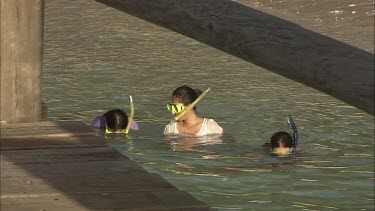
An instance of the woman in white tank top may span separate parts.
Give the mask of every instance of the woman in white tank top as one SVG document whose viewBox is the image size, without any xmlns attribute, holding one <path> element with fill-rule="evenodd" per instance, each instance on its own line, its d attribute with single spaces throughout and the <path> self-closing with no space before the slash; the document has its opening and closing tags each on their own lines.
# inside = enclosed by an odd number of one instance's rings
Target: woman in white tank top
<svg viewBox="0 0 375 211">
<path fill-rule="evenodd" d="M 211 134 L 224 134 L 223 129 L 212 119 L 203 118 L 198 116 L 195 111 L 196 107 L 194 106 L 193 108 L 188 110 L 185 114 L 176 121 L 170 123 L 165 127 L 164 131 L 164 135 L 169 134 L 189 134 L 197 136 L 203 136 Z M 198 98 L 202 91 L 193 89 L 187 86 L 181 86 L 174 91 L 172 95 L 172 104 L 168 104 L 167 107 L 173 114 L 177 116 L 181 112 Z"/>
</svg>

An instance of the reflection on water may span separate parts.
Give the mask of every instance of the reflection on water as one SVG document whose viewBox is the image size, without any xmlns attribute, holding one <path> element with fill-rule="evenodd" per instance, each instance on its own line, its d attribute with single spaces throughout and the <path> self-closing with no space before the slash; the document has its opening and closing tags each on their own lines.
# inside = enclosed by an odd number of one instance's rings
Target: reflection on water
<svg viewBox="0 0 375 211">
<path fill-rule="evenodd" d="M 51 0 L 46 2 L 46 13 L 44 55 L 43 98 L 48 104 L 50 120 L 67 119 L 82 119 L 90 124 L 97 116 L 113 108 L 121 108 L 129 113 L 128 96 L 133 95 L 135 107 L 135 120 L 139 123 L 140 131 L 126 136 L 116 135 L 105 138 L 109 144 L 139 163 L 149 171 L 158 173 L 179 188 L 187 191 L 218 210 L 374 210 L 374 117 L 329 96 L 195 41 L 125 14 L 92 1 Z M 316 27 L 317 31 L 339 37 L 343 35 L 357 46 L 373 51 L 373 35 L 366 32 L 373 30 L 373 14 L 368 1 L 265 1 L 237 1 L 270 12 L 269 7 L 279 9 L 275 13 L 288 16 L 294 11 L 298 21 L 311 20 L 320 24 L 310 26 Z M 205 141 L 194 137 L 163 137 L 162 131 L 172 118 L 165 107 L 173 90 L 183 84 L 204 90 L 211 86 L 211 90 L 197 106 L 197 112 L 202 116 L 215 119 L 224 129 L 225 137 L 207 137 Z M 286 130 L 286 116 L 292 114 L 299 130 L 299 151 L 295 159 L 275 157 L 260 150 L 259 146 L 266 142 L 275 131 Z M 344 33 L 350 27 L 353 33 Z M 323 21 L 315 21 L 316 16 Z"/>
<path fill-rule="evenodd" d="M 221 135 L 210 135 L 199 137 L 193 135 L 187 134 L 181 134 L 179 135 L 167 135 L 164 139 L 170 143 L 170 148 L 171 146 L 172 151 L 195 151 L 198 146 L 206 145 L 210 145 L 221 144 L 223 141 L 220 136 Z"/>
<path fill-rule="evenodd" d="M 363 49 L 373 53 L 374 49 L 374 4 L 374 0 L 342 0 L 338 1 L 316 0 L 255 0 L 251 1 L 247 0 L 236 0 L 240 3 L 268 13 L 270 13 L 300 24 L 305 27 L 317 32 L 345 42 L 349 44 Z M 359 34 L 361 36 L 355 36 Z"/>
</svg>

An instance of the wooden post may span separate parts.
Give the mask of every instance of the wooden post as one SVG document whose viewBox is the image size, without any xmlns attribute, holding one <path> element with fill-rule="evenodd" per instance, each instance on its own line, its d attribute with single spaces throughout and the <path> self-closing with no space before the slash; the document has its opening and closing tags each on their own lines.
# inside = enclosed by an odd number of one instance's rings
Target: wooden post
<svg viewBox="0 0 375 211">
<path fill-rule="evenodd" d="M 132 15 L 192 38 L 286 77 L 326 93 L 362 110 L 374 116 L 374 55 L 363 50 L 303 28 L 298 25 L 253 9 L 229 0 L 95 0 Z"/>
<path fill-rule="evenodd" d="M 44 12 L 44 0 L 1 0 L 1 110 L 0 121 L 9 123 L 32 122 L 40 121 L 42 112 L 42 59 Z"/>
</svg>

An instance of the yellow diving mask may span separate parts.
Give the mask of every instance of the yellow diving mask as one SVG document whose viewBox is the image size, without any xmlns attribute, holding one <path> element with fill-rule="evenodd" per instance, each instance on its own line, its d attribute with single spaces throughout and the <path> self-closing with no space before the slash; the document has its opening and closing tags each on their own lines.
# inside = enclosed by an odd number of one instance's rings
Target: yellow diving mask
<svg viewBox="0 0 375 211">
<path fill-rule="evenodd" d="M 128 134 L 129 132 L 129 130 L 125 130 L 124 132 L 114 132 L 110 130 L 106 127 L 106 129 L 105 133 L 107 134 L 120 133 Z"/>
<path fill-rule="evenodd" d="M 182 104 L 167 104 L 167 106 L 166 106 L 168 110 L 169 111 L 173 114 L 177 114 L 186 109 L 186 107 Z"/>
<path fill-rule="evenodd" d="M 278 155 L 289 155 L 293 153 L 290 151 L 281 151 L 279 152 L 275 151 L 271 151 L 271 154 Z"/>
</svg>

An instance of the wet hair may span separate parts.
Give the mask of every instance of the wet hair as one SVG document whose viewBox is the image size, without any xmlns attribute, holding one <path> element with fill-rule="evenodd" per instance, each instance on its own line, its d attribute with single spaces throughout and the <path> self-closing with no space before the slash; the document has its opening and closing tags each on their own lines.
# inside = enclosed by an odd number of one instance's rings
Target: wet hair
<svg viewBox="0 0 375 211">
<path fill-rule="evenodd" d="M 106 124 L 107 128 L 113 131 L 115 131 L 121 129 L 126 129 L 128 122 L 128 118 L 126 114 L 123 110 L 119 109 L 114 109 L 107 112 L 102 116 L 105 116 L 106 118 Z"/>
<path fill-rule="evenodd" d="M 179 87 L 175 90 L 174 91 L 172 95 L 172 101 L 174 98 L 178 98 L 182 104 L 186 106 L 190 104 L 196 100 L 202 93 L 202 91 L 198 89 L 194 89 L 188 86 L 184 85 L 184 86 Z M 194 105 L 193 109 L 195 110 L 196 108 Z"/>
<path fill-rule="evenodd" d="M 293 143 L 293 139 L 291 135 L 287 132 L 283 131 L 279 131 L 279 132 L 274 133 L 271 138 L 270 143 L 271 141 L 271 147 L 272 149 L 281 147 L 285 147 L 292 148 Z"/>
</svg>

